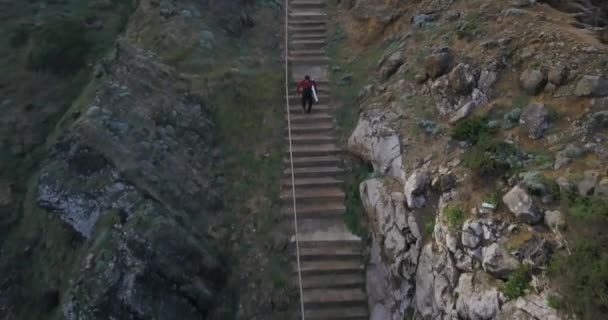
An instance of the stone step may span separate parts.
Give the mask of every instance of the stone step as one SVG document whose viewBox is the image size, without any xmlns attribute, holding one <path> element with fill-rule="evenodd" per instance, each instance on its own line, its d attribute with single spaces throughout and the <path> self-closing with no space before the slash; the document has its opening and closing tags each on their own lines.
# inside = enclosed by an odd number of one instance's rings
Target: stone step
<svg viewBox="0 0 608 320">
<path fill-rule="evenodd" d="M 329 308 L 319 308 L 305 309 L 305 318 L 312 320 L 368 320 L 368 310 L 366 306 L 362 305 L 352 306 Z"/>
<path fill-rule="evenodd" d="M 343 186 L 344 182 L 341 180 L 333 178 L 302 178 L 298 179 L 295 179 L 294 183 L 296 187 L 296 191 L 303 189 L 300 188 L 306 188 L 329 187 L 338 187 Z M 282 187 L 291 190 L 292 183 L 291 179 L 282 179 L 281 183 Z"/>
<path fill-rule="evenodd" d="M 314 157 L 294 157 L 293 162 L 294 168 L 308 167 L 312 167 L 321 166 L 319 167 L 328 166 L 332 166 L 339 167 L 342 161 L 336 156 L 316 156 Z M 288 157 L 284 159 L 284 163 L 285 167 L 290 167 L 290 160 Z"/>
<path fill-rule="evenodd" d="M 350 288 L 365 287 L 365 277 L 363 272 L 358 273 L 327 275 L 307 275 L 302 277 L 302 288 L 305 289 L 338 288 Z M 297 276 L 291 278 L 292 283 L 296 286 L 298 285 L 298 280 Z"/>
<path fill-rule="evenodd" d="M 337 177 L 343 174 L 344 170 L 338 167 L 303 167 L 301 168 L 294 168 L 294 176 L 297 178 L 325 177 Z M 291 177 L 291 170 L 288 168 L 283 171 L 283 177 Z"/>
<path fill-rule="evenodd" d="M 360 288 L 346 288 L 344 289 L 309 289 L 304 292 L 303 297 L 305 307 L 310 307 L 317 306 L 321 307 L 348 306 L 367 306 L 367 299 L 364 290 Z"/>
<path fill-rule="evenodd" d="M 307 114 L 309 115 L 317 113 L 326 113 L 333 110 L 333 108 L 328 106 L 324 104 L 314 104 L 311 110 L 311 113 Z M 299 114 L 303 114 L 302 112 L 302 108 L 300 103 L 296 104 L 298 105 L 290 105 L 290 112 L 292 115 Z"/>
<path fill-rule="evenodd" d="M 319 32 L 315 33 L 298 33 L 290 35 L 290 39 L 297 40 L 324 40 L 328 37 L 327 36 L 325 32 Z"/>
<path fill-rule="evenodd" d="M 297 34 L 311 34 L 322 33 L 327 34 L 328 30 L 326 26 L 289 26 L 288 28 L 290 37 Z"/>
<path fill-rule="evenodd" d="M 332 259 L 334 260 L 324 259 L 325 260 L 307 261 L 301 261 L 300 266 L 302 275 L 314 275 L 337 274 L 354 274 L 363 273 L 364 269 L 364 265 L 361 259 Z M 292 265 L 292 272 L 297 273 L 297 267 L 294 262 Z"/>
<path fill-rule="evenodd" d="M 322 65 L 326 65 L 330 63 L 330 58 L 326 56 L 314 56 L 298 57 L 290 56 L 289 58 L 289 62 L 293 64 L 309 64 Z"/>
<path fill-rule="evenodd" d="M 318 56 L 325 56 L 325 50 L 321 49 L 315 49 L 311 50 L 295 50 L 290 52 L 290 56 L 295 57 L 299 57 Z"/>
<path fill-rule="evenodd" d="M 295 104 L 296 103 L 301 106 L 302 95 L 291 95 L 289 96 L 290 102 L 290 104 L 294 103 Z M 330 100 L 330 96 L 320 91 L 317 95 L 318 98 L 320 102 L 322 102 L 320 101 L 326 102 Z"/>
<path fill-rule="evenodd" d="M 291 10 L 289 16 L 289 20 L 290 22 L 295 21 L 325 21 L 327 18 L 327 14 L 320 11 L 309 11 L 295 10 Z"/>
<path fill-rule="evenodd" d="M 326 44 L 326 40 L 292 40 L 288 43 L 290 44 L 290 49 L 293 50 L 299 50 L 316 49 L 320 49 L 324 48 Z"/>
<path fill-rule="evenodd" d="M 295 1 L 291 1 L 289 5 L 291 9 L 300 9 L 298 10 L 305 9 L 321 9 L 325 8 L 325 2 L 321 0 L 293 0 Z"/>
<path fill-rule="evenodd" d="M 292 135 L 303 134 L 328 134 L 334 132 L 334 127 L 332 123 L 328 122 L 322 122 L 324 123 L 312 124 L 291 124 L 291 131 Z"/>
<path fill-rule="evenodd" d="M 310 260 L 333 259 L 343 258 L 352 259 L 362 259 L 362 242 L 349 242 L 339 241 L 337 242 L 327 242 L 315 243 L 314 246 L 309 243 L 305 242 L 300 243 L 300 255 L 301 259 Z M 295 246 L 293 246 L 293 250 L 291 250 L 292 255 L 295 255 Z"/>
<path fill-rule="evenodd" d="M 321 156 L 340 154 L 343 151 L 334 144 L 308 144 L 304 145 L 300 144 L 298 145 L 292 145 L 291 152 L 294 157 L 307 156 Z M 289 148 L 285 148 L 285 153 L 289 153 Z"/>
<path fill-rule="evenodd" d="M 324 20 L 294 20 L 290 19 L 288 26 L 295 27 L 325 27 L 326 25 L 326 21 Z"/>
<path fill-rule="evenodd" d="M 331 203 L 333 204 L 325 204 L 305 205 L 297 206 L 297 211 L 298 219 L 323 219 L 336 218 L 343 219 L 344 214 L 346 209 L 343 204 Z M 287 218 L 293 218 L 293 207 L 287 206 L 282 208 L 282 214 Z"/>
<path fill-rule="evenodd" d="M 320 112 L 308 114 L 302 114 L 300 108 L 300 112 L 294 113 L 289 116 L 291 123 L 303 123 L 324 121 L 325 122 L 329 121 L 333 121 L 333 117 L 329 114 Z M 287 115 L 286 114 L 285 119 L 287 119 Z"/>
<path fill-rule="evenodd" d="M 306 135 L 291 135 L 292 145 L 309 144 L 320 144 L 335 143 L 337 140 L 335 136 L 331 135 L 311 134 Z M 288 136 L 285 136 L 285 140 L 288 144 Z"/>
<path fill-rule="evenodd" d="M 298 206 L 312 204 L 336 204 L 343 203 L 345 196 L 341 188 L 333 186 L 327 187 L 303 188 L 296 188 L 296 203 Z M 284 204 L 284 205 L 288 206 L 293 204 L 293 194 L 291 188 L 284 188 L 280 197 Z"/>
</svg>

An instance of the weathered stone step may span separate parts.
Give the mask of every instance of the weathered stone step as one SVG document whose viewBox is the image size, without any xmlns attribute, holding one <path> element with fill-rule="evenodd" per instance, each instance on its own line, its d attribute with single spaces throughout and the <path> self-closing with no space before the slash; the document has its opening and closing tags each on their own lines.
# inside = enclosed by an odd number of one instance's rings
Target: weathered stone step
<svg viewBox="0 0 608 320">
<path fill-rule="evenodd" d="M 292 39 L 294 35 L 309 34 L 316 34 L 320 33 L 327 34 L 327 27 L 323 26 L 290 26 L 289 28 L 288 26 L 290 40 L 291 39 Z"/>
<path fill-rule="evenodd" d="M 315 49 L 319 49 L 324 48 L 326 44 L 326 40 L 292 40 L 289 42 L 291 50 L 298 50 Z"/>
<path fill-rule="evenodd" d="M 320 144 L 335 143 L 337 140 L 335 136 L 331 135 L 309 134 L 307 135 L 292 135 L 291 140 L 292 138 L 292 145 L 309 144 Z M 288 143 L 288 136 L 284 136 L 287 143 Z"/>
<path fill-rule="evenodd" d="M 316 11 L 308 10 L 305 11 L 301 10 L 291 10 L 289 14 L 289 20 L 292 21 L 325 21 L 327 18 L 327 14 L 320 11 Z"/>
<path fill-rule="evenodd" d="M 326 25 L 326 21 L 324 20 L 296 20 L 290 19 L 288 26 L 297 27 L 325 27 Z"/>
<path fill-rule="evenodd" d="M 305 309 L 305 318 L 312 320 L 368 320 L 368 312 L 366 306 L 346 306 L 348 307 L 326 308 L 321 308 Z"/>
<path fill-rule="evenodd" d="M 296 188 L 296 200 L 317 199 L 323 199 L 336 200 L 343 201 L 344 197 L 344 193 L 340 187 L 332 186 L 326 186 L 322 187 L 319 187 L 307 189 L 300 189 Z M 281 193 L 280 198 L 285 201 L 289 202 L 293 199 L 293 194 L 290 188 L 285 188 Z"/>
<path fill-rule="evenodd" d="M 364 265 L 361 259 L 335 259 L 333 260 L 300 261 L 301 271 L 302 275 L 312 275 L 335 274 L 353 274 L 362 273 L 364 269 Z M 298 270 L 295 262 L 292 266 L 292 271 L 296 274 Z"/>
<path fill-rule="evenodd" d="M 323 187 L 337 187 L 341 186 L 345 183 L 341 180 L 333 178 L 301 178 L 299 179 L 295 179 L 294 183 L 296 187 L 296 191 L 301 190 L 300 188 Z M 282 179 L 281 184 L 284 188 L 291 190 L 292 183 L 291 179 Z"/>
<path fill-rule="evenodd" d="M 289 96 L 290 102 L 290 104 L 296 104 L 300 106 L 301 108 L 301 104 L 302 96 L 300 95 L 291 95 Z M 325 94 L 321 91 L 320 91 L 317 96 L 320 102 L 322 102 L 320 101 L 326 102 L 330 100 L 330 96 L 326 94 Z"/>
<path fill-rule="evenodd" d="M 343 204 L 334 203 L 330 204 L 321 204 L 305 205 L 297 206 L 298 219 L 317 219 L 338 218 L 342 219 L 346 209 Z M 287 206 L 282 208 L 282 214 L 287 218 L 293 218 L 293 207 Z"/>
<path fill-rule="evenodd" d="M 309 115 L 317 113 L 326 113 L 333 110 L 333 108 L 328 106 L 324 104 L 313 104 L 311 111 L 312 112 L 307 115 Z M 300 103 L 299 103 L 295 105 L 294 104 L 290 104 L 290 112 L 292 115 L 299 114 L 303 114 L 302 108 Z"/>
<path fill-rule="evenodd" d="M 290 39 L 297 40 L 323 40 L 327 38 L 327 36 L 325 32 L 316 32 L 314 33 L 296 33 L 290 36 Z"/>
<path fill-rule="evenodd" d="M 304 292 L 303 296 L 305 307 L 310 307 L 317 306 L 321 307 L 340 306 L 367 306 L 367 299 L 363 289 L 357 288 L 351 288 L 349 289 L 309 289 Z"/>
<path fill-rule="evenodd" d="M 294 50 L 290 52 L 290 55 L 294 57 L 298 57 L 315 56 L 325 56 L 325 50 L 321 49 L 313 49 L 309 50 Z"/>
<path fill-rule="evenodd" d="M 326 56 L 312 56 L 298 57 L 290 56 L 289 58 L 289 62 L 293 64 L 313 64 L 320 65 L 318 64 L 324 65 L 329 64 L 330 60 L 330 58 Z"/>
<path fill-rule="evenodd" d="M 338 154 L 343 151 L 334 144 L 299 144 L 297 145 L 292 145 L 291 152 L 295 157 L 304 156 L 322 156 Z M 290 152 L 289 148 L 285 148 L 285 154 Z"/>
<path fill-rule="evenodd" d="M 302 288 L 305 289 L 338 288 L 349 288 L 364 287 L 365 283 L 365 277 L 363 272 L 359 272 L 361 273 L 329 275 L 308 275 L 302 277 Z M 298 277 L 296 276 L 291 278 L 291 281 L 295 287 L 299 285 Z"/>
<path fill-rule="evenodd" d="M 320 0 L 295 0 L 290 2 L 289 6 L 293 9 L 321 9 L 325 7 L 325 2 Z"/>
<path fill-rule="evenodd" d="M 305 242 L 301 242 L 300 245 L 300 257 L 309 260 L 333 259 L 346 258 L 361 259 L 362 253 L 361 243 L 357 243 L 331 242 L 321 243 L 315 246 L 311 246 Z M 295 255 L 295 245 L 292 251 L 292 255 Z"/>
<path fill-rule="evenodd" d="M 324 134 L 333 133 L 334 129 L 333 123 L 326 122 L 328 123 L 324 123 L 312 124 L 292 124 L 291 129 L 292 135 L 301 134 L 308 134 L 315 133 Z"/>
<path fill-rule="evenodd" d="M 333 121 L 333 117 L 330 115 L 326 113 L 322 113 L 320 112 L 316 113 L 304 114 L 300 112 L 292 114 L 290 114 L 290 121 L 293 123 L 299 123 L 320 122 L 318 121 L 325 122 L 329 122 Z M 285 117 L 287 120 L 287 115 Z"/>
<path fill-rule="evenodd" d="M 304 167 L 302 168 L 294 168 L 294 175 L 296 178 L 311 177 L 336 177 L 344 173 L 344 169 L 337 167 Z M 288 177 L 291 176 L 291 171 L 289 168 L 284 170 L 283 175 Z"/>
<path fill-rule="evenodd" d="M 294 168 L 311 167 L 321 166 L 322 167 L 332 166 L 339 167 L 341 163 L 341 161 L 338 157 L 334 156 L 316 156 L 314 157 L 294 157 L 293 162 Z M 290 167 L 290 160 L 288 156 L 284 160 L 285 167 Z"/>
</svg>

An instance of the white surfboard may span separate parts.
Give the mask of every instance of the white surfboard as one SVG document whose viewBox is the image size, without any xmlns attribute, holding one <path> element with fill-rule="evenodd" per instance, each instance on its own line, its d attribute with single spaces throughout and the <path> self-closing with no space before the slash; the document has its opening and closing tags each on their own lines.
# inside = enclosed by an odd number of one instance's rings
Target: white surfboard
<svg viewBox="0 0 608 320">
<path fill-rule="evenodd" d="M 311 88 L 312 88 L 312 92 L 314 101 L 316 103 L 318 103 L 319 100 L 318 99 L 316 91 L 316 86 L 313 85 Z"/>
</svg>

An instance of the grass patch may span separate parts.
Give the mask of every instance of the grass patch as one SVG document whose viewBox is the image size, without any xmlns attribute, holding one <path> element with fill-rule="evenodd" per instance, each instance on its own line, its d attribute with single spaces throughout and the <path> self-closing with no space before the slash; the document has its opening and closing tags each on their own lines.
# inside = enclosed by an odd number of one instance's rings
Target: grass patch
<svg viewBox="0 0 608 320">
<path fill-rule="evenodd" d="M 429 221 L 425 223 L 424 228 L 425 232 L 427 235 L 431 235 L 433 233 L 435 226 L 435 220 L 429 220 Z"/>
<path fill-rule="evenodd" d="M 60 75 L 71 74 L 83 68 L 85 64 L 87 56 L 92 46 L 86 36 L 82 31 L 83 26 L 80 22 L 74 19 L 65 18 L 46 23 L 40 30 L 34 34 L 32 47 L 28 55 L 27 65 L 28 69 L 38 71 L 47 71 Z"/>
<path fill-rule="evenodd" d="M 365 221 L 366 217 L 360 196 L 359 186 L 364 180 L 368 178 L 373 169 L 366 165 L 361 163 L 358 163 L 353 166 L 352 174 L 347 177 L 346 182 L 346 206 L 345 223 L 348 229 L 354 234 L 366 240 L 369 236 Z"/>
<path fill-rule="evenodd" d="M 520 267 L 511 274 L 505 283 L 503 287 L 503 292 L 507 298 L 512 300 L 524 295 L 526 291 L 529 287 L 530 276 L 529 275 L 529 266 L 523 263 Z"/>
<path fill-rule="evenodd" d="M 444 210 L 444 214 L 447 222 L 450 229 L 457 231 L 461 230 L 463 224 L 465 220 L 465 215 L 464 208 L 459 203 L 455 205 L 448 205 Z"/>
<path fill-rule="evenodd" d="M 595 217 L 608 218 L 608 202 L 602 198 L 590 196 L 581 196 L 575 192 L 570 192 L 565 195 L 563 205 L 564 203 L 567 213 L 576 218 Z M 557 190 L 559 193 L 559 186 L 557 186 Z"/>
</svg>

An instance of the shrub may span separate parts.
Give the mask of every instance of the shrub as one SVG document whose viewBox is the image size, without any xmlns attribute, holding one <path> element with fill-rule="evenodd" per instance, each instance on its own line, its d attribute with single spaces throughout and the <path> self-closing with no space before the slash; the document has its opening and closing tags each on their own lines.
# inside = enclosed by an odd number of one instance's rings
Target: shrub
<svg viewBox="0 0 608 320">
<path fill-rule="evenodd" d="M 488 127 L 487 123 L 487 119 L 482 117 L 472 117 L 461 121 L 456 124 L 452 131 L 452 138 L 463 141 L 468 141 L 473 144 L 477 144 L 478 142 L 492 133 L 492 130 Z"/>
<path fill-rule="evenodd" d="M 461 229 L 465 219 L 465 215 L 464 210 L 461 205 L 450 205 L 445 208 L 444 211 L 445 216 L 449 227 L 454 230 L 459 230 Z"/>
<path fill-rule="evenodd" d="M 495 176 L 500 175 L 517 166 L 517 162 L 521 155 L 518 149 L 513 145 L 493 139 L 487 136 L 482 136 L 478 141 L 476 146 L 474 147 L 465 154 L 463 158 L 464 165 L 475 172 L 478 176 Z"/>
<path fill-rule="evenodd" d="M 608 218 L 608 202 L 600 198 L 591 196 L 580 196 L 578 193 L 571 191 L 564 196 L 564 203 L 566 207 L 568 213 L 576 217 L 603 217 Z M 557 188 L 559 189 L 559 185 Z"/>
<path fill-rule="evenodd" d="M 17 48 L 21 47 L 26 44 L 29 39 L 30 35 L 30 30 L 28 26 L 24 25 L 20 25 L 14 29 L 11 33 L 9 40 L 9 45 L 13 48 Z"/>
<path fill-rule="evenodd" d="M 573 254 L 556 257 L 551 263 L 549 269 L 549 275 L 559 283 L 560 289 L 564 299 L 564 307 L 582 316 L 583 319 L 595 319 L 600 315 L 605 314 L 608 309 L 608 255 L 606 251 L 606 245 L 608 239 L 604 236 L 597 238 L 593 238 L 578 240 L 571 249 Z"/>
<path fill-rule="evenodd" d="M 523 264 L 511 274 L 505 283 L 503 287 L 503 291 L 506 297 L 510 299 L 515 299 L 519 297 L 524 295 L 526 290 L 528 289 L 530 277 L 529 279 L 529 269 L 528 265 Z"/>
<path fill-rule="evenodd" d="M 433 233 L 435 225 L 435 221 L 433 220 L 431 220 L 426 223 L 425 224 L 425 231 L 427 235 L 429 235 Z"/>
<path fill-rule="evenodd" d="M 74 73 L 85 65 L 87 55 L 91 48 L 91 44 L 86 38 L 82 26 L 78 21 L 64 18 L 59 20 L 53 21 L 46 24 L 39 31 L 34 34 L 33 42 L 33 46 L 29 52 L 27 66 L 29 70 L 44 71 L 48 71 L 57 74 L 64 75 Z"/>
</svg>

